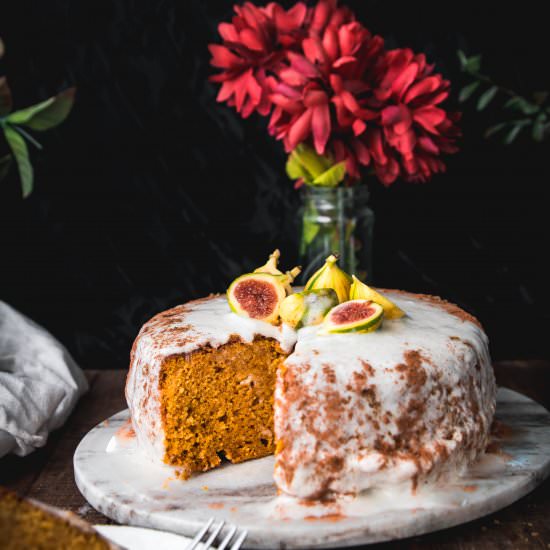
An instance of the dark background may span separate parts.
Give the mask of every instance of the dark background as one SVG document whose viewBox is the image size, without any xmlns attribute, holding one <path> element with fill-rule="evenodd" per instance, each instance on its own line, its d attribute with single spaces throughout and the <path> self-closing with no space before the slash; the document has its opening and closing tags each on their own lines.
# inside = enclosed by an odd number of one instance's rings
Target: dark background
<svg viewBox="0 0 550 550">
<path fill-rule="evenodd" d="M 217 40 L 216 25 L 231 16 L 232 3 L 203 0 L 129 1 L 1 0 L 0 33 L 7 47 L 0 74 L 7 74 L 18 108 L 33 104 L 72 84 L 79 87 L 75 109 L 64 125 L 40 137 L 46 150 L 32 153 L 37 185 L 30 198 L 22 201 L 15 171 L 0 186 L 0 297 L 44 325 L 66 344 L 82 366 L 94 368 L 126 367 L 130 345 L 141 324 L 158 310 L 226 287 L 231 278 L 264 262 L 271 249 L 281 247 L 286 267 L 296 261 L 296 210 L 300 198 L 285 176 L 282 146 L 267 136 L 264 120 L 253 117 L 246 121 L 215 100 L 216 88 L 209 82 L 208 43 Z M 494 358 L 549 358 L 550 322 L 548 280 L 548 200 L 550 143 L 534 144 L 525 134 L 511 148 L 482 138 L 484 128 L 504 117 L 497 103 L 487 113 L 477 114 L 474 103 L 464 106 L 462 151 L 448 160 L 448 172 L 427 184 L 397 183 L 387 190 L 374 180 L 368 182 L 377 218 L 375 232 L 375 281 L 378 285 L 439 294 L 474 312 L 488 329 Z M 536 2 L 524 2 L 507 11 L 503 3 L 461 2 L 402 2 L 348 0 L 360 19 L 393 46 L 409 46 L 426 52 L 458 90 L 467 80 L 460 74 L 455 50 L 484 54 L 483 69 L 498 81 L 523 93 L 550 88 L 547 24 Z"/>
</svg>

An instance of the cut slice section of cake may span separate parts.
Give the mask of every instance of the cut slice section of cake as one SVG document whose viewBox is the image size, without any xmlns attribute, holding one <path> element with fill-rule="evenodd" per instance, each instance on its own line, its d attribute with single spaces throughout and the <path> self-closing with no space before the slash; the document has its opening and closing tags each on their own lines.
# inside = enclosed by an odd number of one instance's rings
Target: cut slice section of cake
<svg viewBox="0 0 550 550">
<path fill-rule="evenodd" d="M 159 314 L 145 324 L 134 343 L 126 387 L 126 396 L 139 445 L 154 460 L 177 466 L 183 477 L 214 467 L 224 458 L 237 462 L 270 454 L 274 451 L 273 406 L 276 371 L 295 345 L 296 332 L 284 325 L 275 326 L 255 319 L 238 316 L 230 310 L 225 296 L 213 296 L 183 305 Z"/>
<path fill-rule="evenodd" d="M 223 458 L 235 463 L 272 454 L 274 450 L 273 409 L 275 380 L 277 370 L 287 355 L 282 350 L 276 340 L 259 336 L 251 343 L 243 343 L 237 336 L 216 349 L 208 346 L 186 355 L 176 355 L 166 358 L 162 363 L 159 379 L 161 418 L 165 436 L 165 462 L 181 467 L 182 477 L 186 478 L 193 472 L 208 470 L 218 465 Z"/>
</svg>

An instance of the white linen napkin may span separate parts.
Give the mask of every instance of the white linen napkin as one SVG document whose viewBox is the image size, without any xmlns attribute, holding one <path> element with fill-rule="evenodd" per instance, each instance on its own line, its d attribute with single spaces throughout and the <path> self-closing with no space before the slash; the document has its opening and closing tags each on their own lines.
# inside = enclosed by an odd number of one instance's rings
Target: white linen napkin
<svg viewBox="0 0 550 550">
<path fill-rule="evenodd" d="M 23 457 L 46 443 L 49 432 L 61 426 L 66 420 L 80 396 L 89 388 L 84 374 L 64 347 L 47 331 L 0 300 L 0 457 L 10 452 Z"/>
</svg>

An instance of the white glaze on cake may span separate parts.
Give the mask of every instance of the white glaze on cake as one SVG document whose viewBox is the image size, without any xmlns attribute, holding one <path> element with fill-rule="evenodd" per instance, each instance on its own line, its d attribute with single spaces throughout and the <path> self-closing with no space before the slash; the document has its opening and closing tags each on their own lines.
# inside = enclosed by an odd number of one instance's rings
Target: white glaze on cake
<svg viewBox="0 0 550 550">
<path fill-rule="evenodd" d="M 277 381 L 275 411 L 275 432 L 284 447 L 276 457 L 275 480 L 282 491 L 303 498 L 320 498 L 332 493 L 354 493 L 371 487 L 400 483 L 410 478 L 413 483 L 460 472 L 476 459 L 485 448 L 495 406 L 495 383 L 489 357 L 486 335 L 474 319 L 455 306 L 430 297 L 387 291 L 387 295 L 408 313 L 406 318 L 385 322 L 380 330 L 367 334 L 317 335 L 318 327 L 309 327 L 295 332 L 287 326 L 278 327 L 232 314 L 224 296 L 198 300 L 157 315 L 143 327 L 133 347 L 126 394 L 139 444 L 156 460 L 162 460 L 164 436 L 161 423 L 158 384 L 162 360 L 171 355 L 189 353 L 206 345 L 218 348 L 235 336 L 248 343 L 257 335 L 276 339 L 289 355 Z"/>
<path fill-rule="evenodd" d="M 460 473 L 485 449 L 494 412 L 496 390 L 485 334 L 475 320 L 454 306 L 431 298 L 388 292 L 387 295 L 408 315 L 402 319 L 385 321 L 380 329 L 372 333 L 318 336 L 316 327 L 307 327 L 300 332 L 294 352 L 285 362 L 286 369 L 279 373 L 275 397 L 275 431 L 284 448 L 276 457 L 275 478 L 278 487 L 290 494 L 304 498 L 319 498 L 331 493 L 356 493 L 367 488 L 439 476 L 447 472 Z"/>
</svg>

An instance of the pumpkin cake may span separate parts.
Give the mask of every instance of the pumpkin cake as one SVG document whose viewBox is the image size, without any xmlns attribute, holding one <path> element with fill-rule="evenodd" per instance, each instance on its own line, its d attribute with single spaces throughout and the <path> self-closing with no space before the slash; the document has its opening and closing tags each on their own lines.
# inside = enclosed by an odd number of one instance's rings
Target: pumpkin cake
<svg viewBox="0 0 550 550">
<path fill-rule="evenodd" d="M 184 478 L 194 471 L 203 471 L 218 465 L 223 457 L 234 463 L 274 453 L 273 412 L 275 379 L 277 370 L 286 356 L 275 340 L 257 336 L 251 346 L 234 337 L 218 348 L 207 346 L 186 356 L 178 355 L 170 357 L 164 361 L 159 381 L 165 436 L 165 455 L 169 463 L 181 467 Z"/>
<path fill-rule="evenodd" d="M 116 550 L 121 548 L 106 540 L 87 523 L 71 512 L 61 510 L 30 499 L 24 499 L 12 492 L 0 487 L 0 547 L 4 550 L 27 550 L 31 549 L 52 550 Z"/>
<path fill-rule="evenodd" d="M 153 459 L 177 466 L 183 478 L 218 465 L 224 458 L 234 463 L 275 453 L 274 479 L 279 489 L 300 498 L 319 499 L 335 494 L 354 494 L 372 487 L 406 483 L 414 486 L 447 476 L 457 476 L 484 452 L 495 408 L 496 386 L 488 352 L 488 340 L 478 320 L 458 307 L 433 296 L 389 290 L 380 293 L 363 285 L 381 307 L 372 308 L 371 299 L 349 299 L 351 280 L 337 284 L 322 276 L 317 278 L 323 289 L 334 288 L 338 293 L 338 315 L 328 313 L 321 325 L 303 326 L 294 314 L 294 322 L 269 322 L 248 316 L 231 303 L 234 293 L 196 300 L 159 314 L 144 325 L 132 348 L 130 368 L 125 391 L 138 443 Z M 368 323 L 357 322 L 361 307 L 372 313 Z M 247 301 L 260 287 L 252 284 Z M 327 323 L 345 321 L 347 329 Z M 264 310 L 267 293 L 260 296 Z"/>
</svg>

